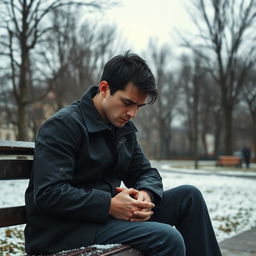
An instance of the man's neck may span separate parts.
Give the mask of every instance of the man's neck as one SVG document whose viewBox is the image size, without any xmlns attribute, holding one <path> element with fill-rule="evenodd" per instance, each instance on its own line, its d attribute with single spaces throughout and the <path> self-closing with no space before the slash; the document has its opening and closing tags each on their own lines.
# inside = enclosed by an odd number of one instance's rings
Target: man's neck
<svg viewBox="0 0 256 256">
<path fill-rule="evenodd" d="M 104 114 L 101 102 L 102 98 L 101 100 L 101 96 L 98 92 L 92 99 L 93 102 L 95 107 L 99 113 L 104 122 L 108 122 L 107 121 Z"/>
</svg>

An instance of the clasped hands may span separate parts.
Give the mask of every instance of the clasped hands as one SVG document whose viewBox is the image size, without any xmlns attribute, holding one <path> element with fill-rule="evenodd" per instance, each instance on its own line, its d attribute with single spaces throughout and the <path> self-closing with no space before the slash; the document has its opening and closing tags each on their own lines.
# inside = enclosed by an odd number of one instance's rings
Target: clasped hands
<svg viewBox="0 0 256 256">
<path fill-rule="evenodd" d="M 155 205 L 151 201 L 151 199 L 149 195 L 146 191 L 142 190 L 140 191 L 132 188 L 128 188 L 130 189 L 118 187 L 116 189 L 119 193 L 111 199 L 111 203 L 109 213 L 111 216 L 117 219 L 129 221 L 134 222 L 141 222 L 146 221 L 150 219 L 153 213 L 152 209 Z"/>
</svg>

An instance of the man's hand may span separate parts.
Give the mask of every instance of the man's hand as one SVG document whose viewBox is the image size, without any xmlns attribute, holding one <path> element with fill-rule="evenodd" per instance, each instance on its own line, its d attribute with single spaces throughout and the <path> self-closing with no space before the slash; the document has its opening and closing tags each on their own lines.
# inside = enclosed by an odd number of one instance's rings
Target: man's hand
<svg viewBox="0 0 256 256">
<path fill-rule="evenodd" d="M 134 217 L 130 219 L 132 220 L 130 221 L 132 221 L 136 222 L 141 220 L 141 217 L 142 219 L 145 212 L 150 212 L 152 213 L 146 220 L 150 219 L 152 214 L 153 214 L 152 209 L 153 208 L 146 208 L 142 209 L 140 210 L 142 211 L 134 213 Z M 135 199 L 139 201 L 149 202 L 152 203 L 151 198 L 148 192 L 143 190 L 139 191 L 135 196 Z"/>
<path fill-rule="evenodd" d="M 144 198 L 145 200 L 143 193 L 140 196 L 140 191 L 136 190 L 132 188 L 128 189 L 122 188 L 117 188 L 118 193 L 119 192 L 116 196 L 111 199 L 111 204 L 109 212 L 109 214 L 115 218 L 128 221 L 145 221 L 149 219 L 153 213 L 151 210 L 154 206 L 154 204 L 150 202 L 152 201 L 142 200 L 137 200 L 137 198 Z"/>
<path fill-rule="evenodd" d="M 137 194 L 135 198 L 136 199 L 140 201 L 142 201 L 151 202 L 152 204 L 151 198 L 148 192 L 143 190 L 140 190 Z"/>
</svg>

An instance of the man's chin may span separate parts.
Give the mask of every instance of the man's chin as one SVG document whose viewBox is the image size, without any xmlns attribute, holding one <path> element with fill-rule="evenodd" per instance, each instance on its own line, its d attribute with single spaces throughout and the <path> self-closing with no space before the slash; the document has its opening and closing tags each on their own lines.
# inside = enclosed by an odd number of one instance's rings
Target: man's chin
<svg viewBox="0 0 256 256">
<path fill-rule="evenodd" d="M 115 121 L 117 122 L 112 122 L 112 126 L 113 125 L 118 128 L 120 128 L 124 126 L 125 126 L 125 124 L 129 121 Z"/>
</svg>

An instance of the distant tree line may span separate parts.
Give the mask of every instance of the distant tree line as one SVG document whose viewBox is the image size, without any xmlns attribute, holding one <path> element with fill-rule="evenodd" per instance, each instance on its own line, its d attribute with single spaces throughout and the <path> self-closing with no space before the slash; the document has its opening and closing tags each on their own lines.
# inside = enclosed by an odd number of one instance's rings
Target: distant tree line
<svg viewBox="0 0 256 256">
<path fill-rule="evenodd" d="M 198 36 L 181 35 L 182 43 L 187 51 L 179 56 L 174 56 L 171 45 L 159 45 L 155 39 L 150 39 L 148 47 L 141 53 L 151 66 L 155 75 L 159 92 L 159 97 L 156 103 L 143 109 L 135 122 L 140 128 L 139 136 L 145 151 L 151 158 L 166 159 L 180 155 L 193 157 L 197 167 L 197 160 L 202 156 L 209 157 L 209 146 L 207 140 L 209 133 L 213 136 L 214 151 L 210 157 L 216 158 L 220 154 L 233 154 L 239 137 L 241 142 L 245 138 L 253 142 L 254 151 L 256 152 L 256 93 L 255 38 L 256 0 L 220 0 L 216 1 L 204 0 L 194 0 L 191 7 L 192 19 L 198 30 Z M 111 8 L 116 3 L 109 1 L 47 1 L 33 0 L 27 1 L 1 0 L 0 54 L 1 64 L 0 77 L 1 100 L 5 105 L 4 111 L 9 122 L 17 127 L 17 140 L 33 140 L 41 124 L 50 114 L 80 97 L 90 85 L 97 84 L 104 64 L 109 58 L 127 49 L 121 40 L 115 26 L 86 19 L 86 12 L 102 12 L 104 8 Z M 180 118 L 179 139 L 177 141 L 177 129 L 173 125 L 176 118 Z M 29 138 L 28 130 L 34 135 Z"/>
<path fill-rule="evenodd" d="M 102 0 L 87 1 L 55 0 L 50 1 L 32 0 L 1 0 L 0 5 L 0 20 L 1 18 L 0 37 L 1 77 L 5 78 L 1 85 L 1 90 L 3 94 L 10 96 L 11 91 L 11 99 L 15 105 L 16 109 L 11 111 L 6 108 L 9 112 L 8 116 L 10 120 L 17 128 L 17 140 L 28 140 L 28 127 L 36 124 L 35 120 L 29 120 L 37 117 L 33 115 L 29 115 L 29 109 L 36 103 L 46 98 L 50 91 L 56 94 L 57 108 L 62 107 L 68 100 L 86 89 L 96 76 L 96 65 L 100 66 L 110 52 L 110 44 L 113 40 L 115 29 L 109 26 L 99 27 L 86 22 L 79 24 L 80 20 L 90 12 L 98 12 L 115 4 L 114 2 Z"/>
<path fill-rule="evenodd" d="M 256 0 L 245 1 L 241 0 L 193 0 L 190 7 L 191 17 L 198 31 L 198 35 L 181 35 L 183 46 L 190 50 L 189 54 L 183 54 L 179 59 L 179 65 L 174 68 L 166 64 L 174 62 L 169 53 L 171 48 L 166 46 L 161 48 L 149 47 L 148 53 L 152 52 L 160 94 L 160 98 L 156 106 L 157 110 L 152 112 L 151 120 L 156 119 L 155 124 L 161 126 L 158 130 L 160 154 L 158 158 L 169 158 L 171 145 L 171 124 L 174 113 L 184 116 L 184 125 L 189 143 L 189 155 L 195 159 L 195 166 L 200 155 L 207 155 L 206 134 L 214 134 L 214 155 L 215 159 L 219 154 L 233 154 L 235 142 L 240 138 L 244 138 L 246 132 L 250 142 L 245 140 L 244 144 L 249 143 L 251 148 L 256 152 L 256 82 L 255 78 L 256 48 L 255 42 L 256 34 L 255 30 L 256 20 Z M 143 113 L 143 117 L 148 116 Z"/>
</svg>

